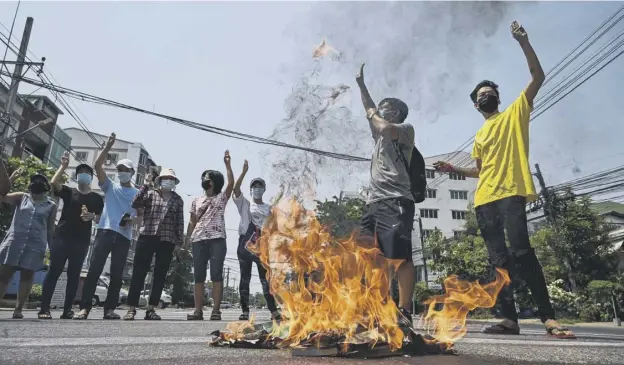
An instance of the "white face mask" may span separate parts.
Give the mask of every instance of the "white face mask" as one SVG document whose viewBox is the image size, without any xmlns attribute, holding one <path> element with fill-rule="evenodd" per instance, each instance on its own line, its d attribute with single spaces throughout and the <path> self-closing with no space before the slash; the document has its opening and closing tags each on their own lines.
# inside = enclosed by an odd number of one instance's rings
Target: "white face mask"
<svg viewBox="0 0 624 365">
<path fill-rule="evenodd" d="M 175 180 L 162 180 L 160 183 L 161 188 L 165 190 L 172 190 L 175 188 L 176 184 L 175 185 Z"/>
<path fill-rule="evenodd" d="M 261 188 L 251 188 L 251 196 L 255 199 L 261 199 L 265 191 L 265 189 Z"/>
<path fill-rule="evenodd" d="M 118 172 L 118 177 L 120 182 L 122 183 L 126 183 L 130 182 L 132 177 L 132 173 L 128 172 Z"/>
</svg>

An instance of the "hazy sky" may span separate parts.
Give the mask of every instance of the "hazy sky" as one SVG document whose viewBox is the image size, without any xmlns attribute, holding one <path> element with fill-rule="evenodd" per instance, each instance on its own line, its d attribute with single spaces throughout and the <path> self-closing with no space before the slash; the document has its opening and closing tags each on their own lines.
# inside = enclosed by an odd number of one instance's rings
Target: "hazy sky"
<svg viewBox="0 0 624 365">
<path fill-rule="evenodd" d="M 474 3 L 342 3 L 94 2 L 21 2 L 13 36 L 20 38 L 27 15 L 35 18 L 29 49 L 39 57 L 47 57 L 45 69 L 63 86 L 174 116 L 263 137 L 288 126 L 290 132 L 276 134 L 287 142 L 368 157 L 373 148 L 354 80 L 359 63 L 367 62 L 366 80 L 376 101 L 388 96 L 403 98 L 411 108 L 408 121 L 415 126 L 418 146 L 426 156 L 453 151 L 476 132 L 483 121 L 468 99 L 472 86 L 482 79 L 492 79 L 500 85 L 502 105 L 510 104 L 530 79 L 523 53 L 510 34 L 509 25 L 514 19 L 524 25 L 546 72 L 621 6 L 622 2 Z M 531 162 L 540 163 L 548 184 L 554 184 L 624 163 L 621 140 L 624 132 L 620 109 L 624 60 L 619 59 L 538 119 L 531 126 Z M 200 173 L 207 168 L 223 170 L 223 151 L 229 148 L 236 176 L 246 158 L 250 163 L 249 179 L 260 175 L 269 182 L 268 197 L 278 192 L 275 185 L 284 180 L 285 170 L 275 171 L 271 164 L 305 158 L 300 152 L 229 139 L 126 110 L 73 101 L 91 131 L 107 135 L 114 131 L 120 139 L 142 142 L 159 166 L 174 168 L 182 182 L 177 189 L 184 197 L 187 211 L 192 196 L 200 193 Z M 342 109 L 311 125 L 305 117 L 315 106 L 304 108 L 295 120 L 282 121 L 287 117 L 285 102 L 298 82 L 309 76 L 314 66 L 318 77 L 307 81 L 331 87 L 343 83 L 353 88 L 340 99 L 340 106 L 351 108 L 352 117 Z M 339 194 L 341 189 L 354 189 L 367 183 L 368 162 L 342 163 L 316 159 L 304 164 L 319 183 L 315 196 L 324 198 Z M 228 230 L 228 264 L 238 278 L 236 256 L 238 214 L 232 202 L 225 213 Z M 340 54 L 340 58 L 323 59 L 315 66 L 311 53 L 324 37 Z M 0 22 L 9 29 L 17 2 L 0 2 Z M 58 120 L 62 127 L 78 126 L 67 113 Z M 621 24 L 599 42 L 603 43 L 623 29 Z M 252 292 L 261 290 L 256 277 L 252 278 Z M 32 92 L 35 88 L 22 84 L 20 93 Z M 307 133 L 297 135 L 296 128 L 307 128 Z"/>
</svg>

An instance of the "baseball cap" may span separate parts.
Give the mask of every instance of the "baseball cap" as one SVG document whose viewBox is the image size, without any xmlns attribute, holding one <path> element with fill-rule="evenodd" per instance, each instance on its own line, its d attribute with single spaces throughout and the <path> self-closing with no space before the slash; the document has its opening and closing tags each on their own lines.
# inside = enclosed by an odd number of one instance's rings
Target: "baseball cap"
<svg viewBox="0 0 624 365">
<path fill-rule="evenodd" d="M 76 172 L 80 170 L 86 170 L 92 175 L 94 174 L 94 170 L 93 169 L 90 165 L 86 164 L 79 164 L 76 168 L 75 170 Z"/>
<path fill-rule="evenodd" d="M 130 169 L 134 170 L 134 166 L 132 161 L 129 159 L 123 159 L 119 161 L 118 162 L 116 166 L 124 166 Z"/>
<path fill-rule="evenodd" d="M 262 186 L 266 188 L 266 184 L 264 180 L 261 178 L 255 178 L 251 180 L 250 185 L 251 186 L 255 185 L 253 184 L 257 182 L 258 182 L 262 184 Z"/>
</svg>

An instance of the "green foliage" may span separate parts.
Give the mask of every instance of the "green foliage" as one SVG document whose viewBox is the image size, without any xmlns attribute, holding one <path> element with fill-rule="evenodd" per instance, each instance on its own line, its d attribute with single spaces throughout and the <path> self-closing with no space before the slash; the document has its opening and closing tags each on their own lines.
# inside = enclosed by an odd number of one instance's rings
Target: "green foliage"
<svg viewBox="0 0 624 365">
<path fill-rule="evenodd" d="M 423 282 L 419 282 L 415 284 L 414 299 L 417 303 L 423 303 L 432 296 L 437 294 L 436 291 L 431 289 L 427 288 L 427 285 Z"/>
<path fill-rule="evenodd" d="M 30 176 L 36 173 L 41 173 L 48 177 L 50 181 L 55 173 L 55 170 L 42 163 L 41 161 L 33 157 L 30 157 L 24 160 L 21 160 L 17 158 L 10 158 L 8 161 L 8 174 L 10 175 L 16 170 L 21 169 L 21 172 L 15 181 L 13 182 L 11 192 L 26 192 L 30 183 Z M 6 204 L 0 204 L 0 237 L 4 237 L 5 233 L 9 229 L 13 216 L 14 209 Z"/>
<path fill-rule="evenodd" d="M 42 285 L 38 284 L 34 284 L 29 295 L 29 301 L 37 301 L 41 299 L 42 295 Z"/>
<path fill-rule="evenodd" d="M 488 259 L 487 250 L 484 241 L 478 234 L 476 219 L 473 208 L 469 206 L 469 210 L 466 215 L 465 232 L 459 238 L 445 238 L 442 233 L 437 228 L 425 241 L 425 251 L 433 256 L 433 260 L 429 263 L 432 271 L 439 272 L 441 280 L 447 276 L 454 274 L 468 280 L 476 280 L 486 277 L 488 273 Z"/>
<path fill-rule="evenodd" d="M 256 306 L 266 306 L 266 301 L 264 296 L 262 293 L 256 292 L 250 299 L 251 305 Z"/>
<path fill-rule="evenodd" d="M 332 201 L 326 199 L 324 202 L 316 201 L 316 215 L 319 222 L 323 225 L 329 228 L 333 236 L 337 238 L 344 238 L 348 237 L 359 227 L 359 223 L 366 203 L 360 199 L 340 199 L 334 196 Z"/>
</svg>

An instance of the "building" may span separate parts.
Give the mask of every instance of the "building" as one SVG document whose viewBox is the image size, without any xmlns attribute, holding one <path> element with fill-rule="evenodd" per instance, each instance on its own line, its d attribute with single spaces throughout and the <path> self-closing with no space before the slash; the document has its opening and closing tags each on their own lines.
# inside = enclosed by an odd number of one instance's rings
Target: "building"
<svg viewBox="0 0 624 365">
<path fill-rule="evenodd" d="M 138 187 L 143 185 L 145 177 L 153 170 L 156 174 L 160 172 L 160 168 L 156 166 L 145 147 L 140 142 L 131 142 L 117 138 L 115 144 L 111 150 L 105 163 L 104 168 L 109 178 L 114 181 L 117 181 L 117 172 L 116 168 L 117 162 L 123 159 L 129 159 L 133 162 L 136 171 L 135 175 L 134 184 Z M 108 140 L 108 136 L 103 135 L 92 132 L 88 133 L 81 128 L 67 128 L 63 131 L 71 138 L 71 148 L 74 152 L 70 157 L 70 161 L 66 172 L 72 179 L 76 178 L 76 168 L 79 164 L 84 163 L 92 166 L 97 158 L 103 144 Z M 133 228 L 133 235 L 130 250 L 126 267 L 124 271 L 124 278 L 127 279 L 131 277 L 134 254 L 139 227 L 136 224 Z M 103 194 L 102 190 L 99 188 L 97 179 L 94 179 L 91 187 L 93 191 Z M 110 268 L 110 262 L 107 262 L 104 271 L 104 275 Z M 88 265 L 91 254 L 90 252 L 84 265 Z M 76 185 L 75 181 L 69 181 L 69 185 Z M 95 236 L 95 229 L 93 233 Z"/>
<path fill-rule="evenodd" d="M 1 123 L 0 132 L 0 139 L 3 139 L 13 134 L 23 132 L 33 127 L 38 123 L 46 119 L 50 118 L 51 122 L 27 132 L 22 138 L 8 140 L 2 152 L 6 156 L 22 158 L 32 156 L 49 165 L 54 168 L 59 166 L 49 161 L 53 143 L 57 137 L 56 133 L 58 117 L 63 114 L 62 110 L 47 97 L 38 95 L 20 95 L 13 106 L 11 124 Z M 5 104 L 8 98 L 8 88 L 4 85 L 0 83 L 0 103 Z M 7 116 L 5 108 L 3 107 L 2 119 L 4 120 Z M 24 143 L 23 148 L 16 143 L 23 139 Z"/>
<path fill-rule="evenodd" d="M 426 269 L 423 259 L 423 240 L 436 229 L 440 230 L 445 237 L 454 237 L 463 231 L 465 215 L 469 206 L 474 200 L 474 195 L 477 185 L 477 179 L 467 178 L 461 174 L 451 173 L 440 173 L 432 169 L 433 163 L 439 161 L 465 161 L 474 164 L 469 152 L 461 152 L 438 155 L 425 158 L 425 164 L 430 167 L 426 170 L 428 187 L 425 201 L 416 205 L 416 212 L 412 240 L 413 262 L 417 269 L 417 281 L 425 281 L 425 276 L 431 288 L 442 288 L 439 284 L 435 283 L 438 277 L 436 273 Z M 365 200 L 367 189 L 361 189 L 357 192 L 341 192 L 341 198 L 351 198 L 358 197 Z M 465 166 L 466 162 L 461 164 Z"/>
</svg>

